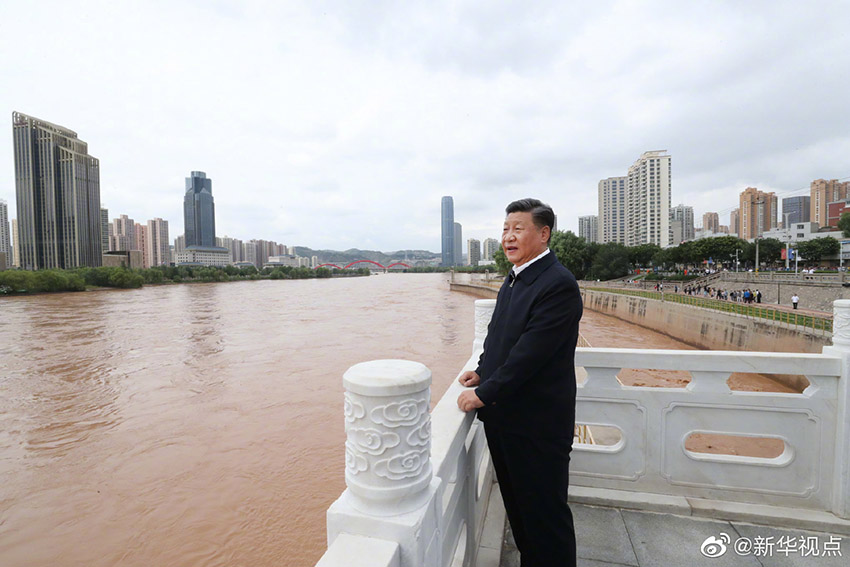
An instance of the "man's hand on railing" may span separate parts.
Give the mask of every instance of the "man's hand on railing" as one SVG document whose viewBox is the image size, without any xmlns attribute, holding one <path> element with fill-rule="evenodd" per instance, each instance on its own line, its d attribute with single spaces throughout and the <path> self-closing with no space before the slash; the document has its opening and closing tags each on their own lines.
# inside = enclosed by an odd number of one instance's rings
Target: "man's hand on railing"
<svg viewBox="0 0 850 567">
<path fill-rule="evenodd" d="M 459 409 L 465 412 L 468 412 L 484 406 L 484 404 L 477 395 L 474 390 L 466 390 L 459 395 L 457 402 Z M 458 379 L 459 383 L 466 387 L 472 387 L 477 386 L 480 382 L 480 377 L 475 371 L 465 371 Z"/>
<path fill-rule="evenodd" d="M 474 371 L 466 371 L 461 374 L 458 380 L 460 384 L 466 387 L 473 387 L 479 385 L 480 381 L 480 376 Z"/>
</svg>

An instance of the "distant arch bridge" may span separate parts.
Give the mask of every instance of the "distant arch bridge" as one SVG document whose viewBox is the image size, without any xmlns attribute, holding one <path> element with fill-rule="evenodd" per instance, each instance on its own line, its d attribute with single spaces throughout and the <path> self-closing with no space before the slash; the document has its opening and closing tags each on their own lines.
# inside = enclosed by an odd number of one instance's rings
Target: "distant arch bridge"
<svg viewBox="0 0 850 567">
<path fill-rule="evenodd" d="M 349 263 L 343 267 L 332 263 L 326 263 L 316 266 L 317 269 L 321 267 L 330 267 L 338 269 L 348 269 L 360 263 L 367 263 L 372 264 L 382 269 L 386 270 L 394 268 L 410 268 L 410 266 L 402 262 L 396 262 L 389 265 L 385 266 L 375 261 L 364 259 L 362 260 L 357 260 Z"/>
</svg>

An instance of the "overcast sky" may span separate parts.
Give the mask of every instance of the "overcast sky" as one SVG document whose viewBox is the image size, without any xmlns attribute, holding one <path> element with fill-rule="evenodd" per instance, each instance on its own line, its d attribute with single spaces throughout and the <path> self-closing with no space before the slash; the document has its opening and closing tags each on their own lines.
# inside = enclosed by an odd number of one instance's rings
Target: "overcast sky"
<svg viewBox="0 0 850 567">
<path fill-rule="evenodd" d="M 597 181 L 624 174 L 643 151 L 665 149 L 672 155 L 672 201 L 694 206 L 697 226 L 705 211 L 720 211 L 723 224 L 747 185 L 785 195 L 806 194 L 813 178 L 850 178 L 850 1 L 497 2 L 325 1 L 296 2 L 162 1 L 49 2 L 0 1 L 0 141 L 0 198 L 10 201 L 10 217 L 16 217 L 11 116 L 17 110 L 75 130 L 101 164 L 101 199 L 113 218 L 125 213 L 140 223 L 157 216 L 169 220 L 172 239 L 181 233 L 184 180 L 192 170 L 204 170 L 213 181 L 218 236 L 265 239 L 314 248 L 440 251 L 440 197 L 452 194 L 464 238 L 498 237 L 507 202 L 533 195 L 553 205 L 561 228 L 577 231 L 577 216 L 597 213 Z"/>
</svg>

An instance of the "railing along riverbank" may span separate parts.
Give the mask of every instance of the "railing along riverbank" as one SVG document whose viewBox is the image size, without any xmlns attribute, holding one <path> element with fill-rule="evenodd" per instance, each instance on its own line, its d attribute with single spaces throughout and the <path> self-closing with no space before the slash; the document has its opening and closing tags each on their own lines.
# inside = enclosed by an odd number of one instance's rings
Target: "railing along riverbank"
<svg viewBox="0 0 850 567">
<path fill-rule="evenodd" d="M 724 300 L 720 300 L 671 292 L 661 292 L 642 290 L 627 289 L 616 287 L 582 286 L 587 289 L 598 291 L 671 302 L 730 313 L 745 317 L 781 323 L 819 333 L 828 334 L 832 333 L 832 318 L 827 316 L 820 316 L 792 310 L 777 309 L 759 304 L 747 304 Z"/>
<path fill-rule="evenodd" d="M 580 367 L 576 414 L 578 425 L 617 431 L 608 444 L 574 443 L 571 470 L 571 500 L 615 504 L 671 512 L 850 534 L 850 300 L 835 301 L 833 344 L 818 354 L 577 348 L 576 365 Z M 474 566 L 492 483 L 492 473 L 481 426 L 455 406 L 461 387 L 455 380 L 429 416 L 430 373 L 424 366 L 410 361 L 375 361 L 356 365 L 345 374 L 346 490 L 328 511 L 328 549 L 317 566 L 422 567 Z M 771 458 L 706 453 L 686 448 L 689 438 L 698 434 L 769 439 L 782 444 L 782 452 Z M 733 372 L 804 375 L 810 385 L 800 394 L 732 391 L 726 381 Z M 616 377 L 623 369 L 684 370 L 692 375 L 689 385 L 675 388 L 623 386 Z M 475 314 L 476 337 L 471 358 L 461 371 L 475 368 L 495 300 L 477 300 Z"/>
</svg>

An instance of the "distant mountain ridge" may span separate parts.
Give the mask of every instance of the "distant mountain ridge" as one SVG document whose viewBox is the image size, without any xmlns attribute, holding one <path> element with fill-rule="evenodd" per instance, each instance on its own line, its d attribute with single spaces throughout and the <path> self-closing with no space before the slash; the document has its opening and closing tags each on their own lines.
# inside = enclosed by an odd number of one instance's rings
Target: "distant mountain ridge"
<svg viewBox="0 0 850 567">
<path fill-rule="evenodd" d="M 402 261 L 406 258 L 412 262 L 418 260 L 428 260 L 439 256 L 439 253 L 423 250 L 403 250 L 384 253 L 380 251 L 353 249 L 343 251 L 329 250 L 314 250 L 307 247 L 296 246 L 295 251 L 297 256 L 308 257 L 317 256 L 322 263 L 347 263 L 358 260 L 371 260 L 385 266 L 391 263 Z"/>
</svg>

